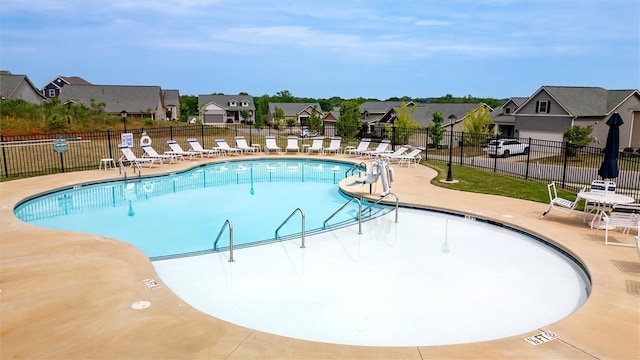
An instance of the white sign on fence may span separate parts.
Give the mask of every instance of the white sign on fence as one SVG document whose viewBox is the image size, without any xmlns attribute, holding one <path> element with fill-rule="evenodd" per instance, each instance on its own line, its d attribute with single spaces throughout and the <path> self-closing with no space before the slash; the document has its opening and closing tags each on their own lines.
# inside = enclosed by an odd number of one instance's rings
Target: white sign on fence
<svg viewBox="0 0 640 360">
<path fill-rule="evenodd" d="M 131 133 L 122 133 L 121 136 L 121 143 L 122 145 L 126 145 L 127 147 L 132 148 L 133 146 L 133 134 Z"/>
</svg>

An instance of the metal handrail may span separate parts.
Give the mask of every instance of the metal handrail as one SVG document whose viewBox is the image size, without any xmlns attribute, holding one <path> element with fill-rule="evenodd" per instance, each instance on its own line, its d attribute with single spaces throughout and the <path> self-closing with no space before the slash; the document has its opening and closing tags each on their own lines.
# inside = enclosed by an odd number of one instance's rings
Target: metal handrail
<svg viewBox="0 0 640 360">
<path fill-rule="evenodd" d="M 364 169 L 365 173 L 367 169 L 367 167 L 366 163 L 362 162 L 358 163 L 360 164 L 353 164 L 349 169 L 345 171 L 345 176 L 346 178 L 349 174 L 350 171 L 352 176 L 353 174 L 353 172 L 357 169 L 365 168 Z"/>
<path fill-rule="evenodd" d="M 348 201 L 338 209 L 324 221 L 323 225 L 323 229 L 326 229 L 327 222 L 331 219 L 339 212 L 344 209 L 347 205 L 354 201 L 358 202 L 358 214 L 357 218 L 358 218 L 359 229 L 358 234 L 362 234 L 362 205 L 360 199 L 356 198 L 352 198 Z"/>
<path fill-rule="evenodd" d="M 369 209 L 373 206 L 379 203 L 387 197 L 391 195 L 395 196 L 396 201 L 395 206 L 395 222 L 398 223 L 398 216 L 399 200 L 398 196 L 394 193 L 393 192 L 389 192 L 389 193 L 383 196 L 378 200 L 376 202 L 372 203 L 364 209 L 361 211 L 363 212 Z"/>
<path fill-rule="evenodd" d="M 122 159 L 121 157 L 118 161 L 119 163 L 119 175 L 122 175 L 124 172 L 124 180 L 128 179 L 127 178 L 126 168 Z"/>
<path fill-rule="evenodd" d="M 229 229 L 229 241 L 230 257 L 229 262 L 234 262 L 233 255 L 233 227 L 231 221 L 227 219 L 220 230 L 220 231 L 215 241 L 213 247 L 215 252 L 217 249 L 217 244 L 224 230 L 228 225 Z"/>
<path fill-rule="evenodd" d="M 305 248 L 305 215 L 302 209 L 298 208 L 296 208 L 281 224 L 275 231 L 275 235 L 276 241 L 278 238 L 278 232 L 292 217 L 298 210 L 301 214 L 302 219 L 301 220 L 302 224 L 301 229 L 301 235 L 302 243 L 301 248 Z"/>
</svg>

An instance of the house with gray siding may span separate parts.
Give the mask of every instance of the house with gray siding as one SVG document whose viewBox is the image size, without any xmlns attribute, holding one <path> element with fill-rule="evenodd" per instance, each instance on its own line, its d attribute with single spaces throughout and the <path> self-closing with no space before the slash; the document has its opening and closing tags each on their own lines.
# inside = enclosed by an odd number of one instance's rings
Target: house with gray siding
<svg viewBox="0 0 640 360">
<path fill-rule="evenodd" d="M 58 97 L 62 88 L 66 85 L 71 85 L 69 84 L 78 85 L 92 85 L 92 84 L 80 77 L 76 76 L 66 77 L 68 76 L 58 76 L 45 85 L 43 89 L 43 95 L 47 98 L 53 98 Z"/>
<path fill-rule="evenodd" d="M 515 117 L 514 112 L 529 98 L 525 97 L 511 97 L 503 104 L 490 113 L 494 124 L 494 134 L 499 136 L 511 138 L 515 136 Z"/>
<path fill-rule="evenodd" d="M 598 87 L 542 86 L 514 111 L 515 123 L 515 136 L 522 138 L 528 138 L 557 141 L 563 141 L 563 135 L 566 129 L 574 125 L 583 126 L 591 125 L 593 129 L 592 134 L 592 146 L 604 147 L 608 130 L 606 122 L 616 111 L 620 114 L 624 122 L 620 129 L 620 149 L 627 147 L 640 148 L 640 93 L 637 89 L 619 90 L 608 90 Z"/>
<path fill-rule="evenodd" d="M 33 104 L 42 104 L 46 99 L 38 89 L 34 85 L 26 75 L 17 75 L 12 74 L 8 71 L 0 71 L 0 95 L 2 101 L 10 99 L 20 99 Z"/>
<path fill-rule="evenodd" d="M 249 114 L 248 122 L 255 123 L 255 104 L 252 96 L 248 95 L 198 95 L 198 106 L 203 124 L 214 125 L 218 125 L 228 123 L 240 123 L 244 121 L 242 117 L 242 112 L 246 110 Z"/>
<path fill-rule="evenodd" d="M 315 112 L 320 118 L 324 117 L 319 103 L 276 103 L 270 102 L 268 105 L 267 122 L 270 123 L 273 121 L 273 115 L 276 108 L 282 109 L 284 113 L 285 119 L 294 119 L 298 127 L 299 126 L 306 126 L 307 121 L 311 114 Z"/>
<path fill-rule="evenodd" d="M 164 103 L 166 110 L 166 119 L 174 121 L 180 119 L 180 95 L 179 90 L 172 89 L 170 90 L 163 90 Z"/>
<path fill-rule="evenodd" d="M 63 87 L 58 97 L 62 103 L 73 104 L 82 104 L 87 107 L 91 107 L 91 103 L 105 103 L 104 109 L 105 113 L 119 116 L 123 110 L 127 112 L 129 116 L 143 119 L 150 118 L 155 121 L 167 119 L 165 106 L 162 89 L 158 86 L 137 86 L 115 85 L 80 85 L 68 84 Z"/>
</svg>

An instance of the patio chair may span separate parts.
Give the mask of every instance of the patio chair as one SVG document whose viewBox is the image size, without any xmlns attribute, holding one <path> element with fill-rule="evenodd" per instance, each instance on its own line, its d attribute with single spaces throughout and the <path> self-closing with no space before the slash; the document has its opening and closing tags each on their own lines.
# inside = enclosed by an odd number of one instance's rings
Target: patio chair
<svg viewBox="0 0 640 360">
<path fill-rule="evenodd" d="M 406 153 L 399 156 L 398 157 L 398 164 L 401 166 L 406 163 L 407 167 L 411 167 L 412 164 L 416 166 L 420 161 L 422 158 L 420 154 L 424 151 L 427 150 L 423 147 L 417 147 Z"/>
<path fill-rule="evenodd" d="M 249 145 L 246 140 L 247 139 L 243 136 L 236 136 L 235 139 L 236 143 L 236 147 L 246 154 L 247 153 L 255 153 L 257 152 L 257 148 Z"/>
<path fill-rule="evenodd" d="M 281 148 L 277 145 L 275 136 L 266 136 L 265 139 L 265 153 L 269 153 L 270 151 L 274 151 L 278 153 L 281 152 Z"/>
<path fill-rule="evenodd" d="M 586 221 L 586 216 L 591 213 L 597 216 L 599 212 L 605 210 L 609 210 L 613 207 L 612 203 L 601 202 L 592 200 L 586 200 L 583 213 L 583 222 Z M 593 180 L 590 186 L 590 191 L 594 193 L 615 193 L 616 186 L 614 182 L 610 181 L 598 180 Z"/>
<path fill-rule="evenodd" d="M 550 201 L 549 205 L 546 209 L 541 216 L 541 219 L 544 219 L 551 209 L 556 209 L 562 212 L 569 213 L 573 211 L 577 205 L 578 201 L 578 197 L 573 201 L 558 197 L 555 181 L 547 184 Z M 580 191 L 584 191 L 586 189 L 586 185 L 585 187 Z"/>
<path fill-rule="evenodd" d="M 120 161 L 128 162 L 132 168 L 134 166 L 141 170 L 142 164 L 147 163 L 150 169 L 155 161 L 161 163 L 160 159 L 137 157 L 129 147 L 125 145 L 120 145 L 119 147 L 123 155 L 119 160 Z"/>
<path fill-rule="evenodd" d="M 184 156 L 189 156 L 189 159 L 192 160 L 194 155 L 195 156 L 199 155 L 203 158 L 203 153 L 201 152 L 191 151 L 187 151 L 183 150 L 179 144 L 174 140 L 168 140 L 167 143 L 169 146 L 171 150 L 169 151 L 165 151 L 165 154 Z"/>
<path fill-rule="evenodd" d="M 609 229 L 614 227 L 621 229 L 623 234 L 627 237 L 631 229 L 635 228 L 639 237 L 640 235 L 640 203 L 636 203 L 632 204 L 615 204 L 608 215 L 606 211 L 601 211 L 601 221 L 604 225 L 605 235 L 605 245 L 632 246 L 636 246 L 635 244 L 631 244 L 612 242 L 608 242 Z"/>
<path fill-rule="evenodd" d="M 371 138 L 362 138 L 357 146 L 358 147 L 350 146 L 345 147 L 344 152 L 345 155 L 352 155 L 357 156 L 362 152 L 369 150 L 369 146 L 371 142 Z"/>
<path fill-rule="evenodd" d="M 387 139 L 385 139 L 380 142 L 376 148 L 377 149 L 364 151 L 360 154 L 363 156 L 374 157 L 390 152 L 388 150 L 391 144 L 391 141 Z"/>
<path fill-rule="evenodd" d="M 186 139 L 189 144 L 191 149 L 191 151 L 199 152 L 202 156 L 206 154 L 209 158 L 211 155 L 216 156 L 220 155 L 220 150 L 217 148 L 210 149 L 206 149 L 201 145 L 197 139 L 193 138 Z"/>
<path fill-rule="evenodd" d="M 164 160 L 169 160 L 170 164 L 174 162 L 175 159 L 182 158 L 182 155 L 166 154 L 160 154 L 150 145 L 143 145 L 142 148 L 145 154 L 142 156 L 145 157 L 154 159 L 158 159 L 162 165 L 164 162 Z"/>
<path fill-rule="evenodd" d="M 331 138 L 329 146 L 325 148 L 323 148 L 322 152 L 324 153 L 331 152 L 335 154 L 336 154 L 340 153 L 342 149 L 341 146 L 341 137 L 337 136 L 335 136 Z"/>
<path fill-rule="evenodd" d="M 230 147 L 226 141 L 225 139 L 217 139 L 215 140 L 217 144 L 219 149 L 221 150 L 223 154 L 228 154 L 241 155 L 243 152 L 243 150 L 238 148 Z"/>
<path fill-rule="evenodd" d="M 310 147 L 307 148 L 307 153 L 317 152 L 319 154 L 323 152 L 324 146 L 323 148 L 324 137 L 320 136 L 314 138 Z"/>
<path fill-rule="evenodd" d="M 287 139 L 287 145 L 285 149 L 285 152 L 292 151 L 299 152 L 300 150 L 298 143 L 298 137 L 294 136 L 288 136 Z"/>
</svg>

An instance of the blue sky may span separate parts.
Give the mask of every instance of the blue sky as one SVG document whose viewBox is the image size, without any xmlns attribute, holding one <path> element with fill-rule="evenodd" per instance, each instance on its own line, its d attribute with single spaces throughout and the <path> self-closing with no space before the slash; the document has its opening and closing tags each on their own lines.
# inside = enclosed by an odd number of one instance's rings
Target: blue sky
<svg viewBox="0 0 640 360">
<path fill-rule="evenodd" d="M 157 85 L 165 89 L 178 89 L 182 95 L 247 92 L 255 97 L 286 90 L 299 97 L 327 98 L 338 95 L 343 98 L 436 97 L 445 95 L 501 98 L 530 95 L 543 85 L 572 86 L 598 86 L 610 89 L 640 89 L 640 0 L 498 0 L 368 1 L 208 0 L 193 1 L 101 0 L 2 0 L 0 7 L 0 68 L 16 74 L 26 74 L 39 88 L 58 76 L 79 76 L 94 84 L 133 85 Z"/>
</svg>

